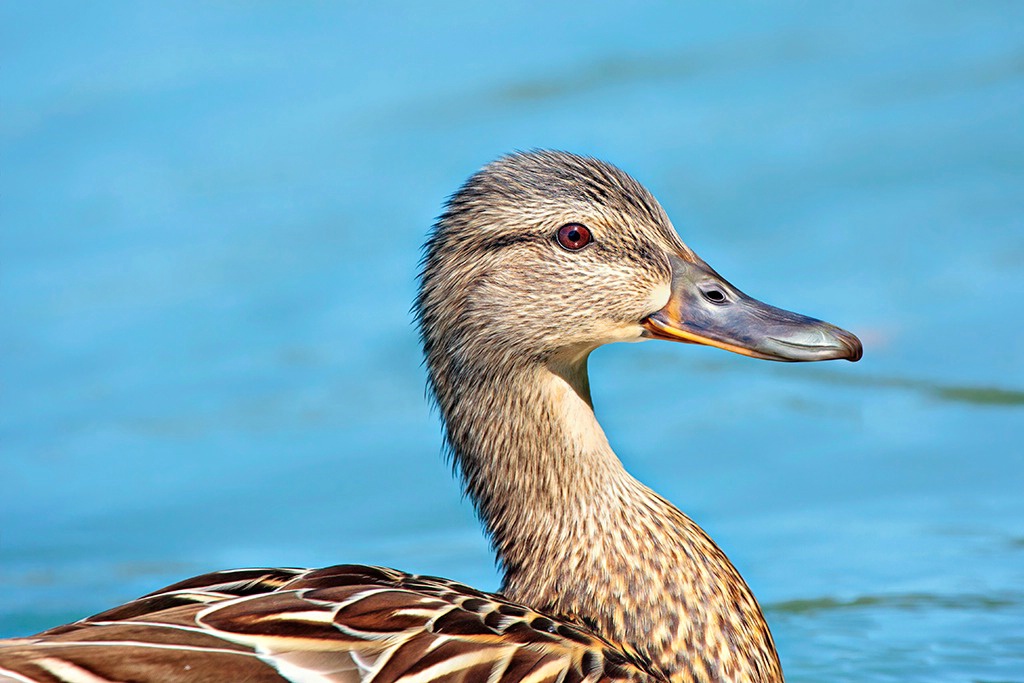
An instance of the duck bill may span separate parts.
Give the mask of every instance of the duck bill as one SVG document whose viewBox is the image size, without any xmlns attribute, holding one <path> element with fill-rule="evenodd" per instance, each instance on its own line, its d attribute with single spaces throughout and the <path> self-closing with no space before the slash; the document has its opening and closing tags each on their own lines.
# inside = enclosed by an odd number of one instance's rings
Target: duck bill
<svg viewBox="0 0 1024 683">
<path fill-rule="evenodd" d="M 667 305 L 644 319 L 645 337 L 705 345 L 760 359 L 792 362 L 842 359 L 857 361 L 862 357 L 862 344 L 855 335 L 823 321 L 774 307 L 749 297 L 733 286 L 697 257 L 691 256 L 684 258 L 673 255 L 670 259 L 672 270 L 671 294 Z"/>
</svg>

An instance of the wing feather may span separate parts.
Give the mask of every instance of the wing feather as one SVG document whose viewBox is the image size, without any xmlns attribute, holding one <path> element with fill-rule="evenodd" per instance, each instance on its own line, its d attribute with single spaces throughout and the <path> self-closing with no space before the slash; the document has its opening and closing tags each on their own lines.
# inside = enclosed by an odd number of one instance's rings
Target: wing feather
<svg viewBox="0 0 1024 683">
<path fill-rule="evenodd" d="M 82 683 L 187 681 L 194 683 L 235 680 L 259 683 L 588 683 L 665 681 L 657 670 L 577 624 L 549 616 L 454 582 L 377 567 L 345 565 L 316 570 L 282 569 L 251 569 L 212 573 L 186 580 L 101 614 L 24 639 L 0 642 L 0 681 L 22 683 Z"/>
</svg>

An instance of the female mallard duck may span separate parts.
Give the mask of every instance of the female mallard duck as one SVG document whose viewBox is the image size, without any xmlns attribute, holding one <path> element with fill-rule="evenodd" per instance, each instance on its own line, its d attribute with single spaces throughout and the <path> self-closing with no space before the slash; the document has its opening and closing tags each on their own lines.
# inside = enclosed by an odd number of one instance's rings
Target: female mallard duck
<svg viewBox="0 0 1024 683">
<path fill-rule="evenodd" d="M 680 241 L 665 213 L 646 189 L 617 168 L 593 159 L 553 151 L 510 155 L 480 170 L 452 197 L 427 243 L 416 307 L 432 390 L 444 419 L 446 441 L 498 555 L 505 578 L 499 594 L 489 594 L 446 580 L 367 566 L 340 566 L 317 570 L 259 569 L 218 572 L 188 580 L 95 616 L 27 638 L 0 642 L 0 681 L 99 683 L 110 681 L 393 682 L 462 681 L 782 681 L 781 668 L 767 624 L 749 588 L 723 553 L 690 518 L 625 472 L 594 417 L 586 366 L 589 353 L 604 343 L 655 338 L 714 346 L 757 358 L 785 361 L 861 358 L 858 338 L 834 326 L 760 303 L 731 286 Z"/>
</svg>

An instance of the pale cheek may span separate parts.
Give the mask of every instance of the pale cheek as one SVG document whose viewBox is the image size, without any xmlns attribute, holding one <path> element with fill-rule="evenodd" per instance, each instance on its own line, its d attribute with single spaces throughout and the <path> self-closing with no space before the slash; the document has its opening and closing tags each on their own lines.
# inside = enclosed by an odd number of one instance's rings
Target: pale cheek
<svg viewBox="0 0 1024 683">
<path fill-rule="evenodd" d="M 603 330 L 602 339 L 604 343 L 639 341 L 646 339 L 643 335 L 645 329 L 638 323 L 614 325 Z M 662 283 L 654 287 L 645 301 L 643 310 L 638 312 L 638 316 L 649 314 L 659 310 L 668 304 L 671 294 L 671 288 L 669 283 Z"/>
<path fill-rule="evenodd" d="M 664 283 L 655 287 L 652 291 L 648 300 L 649 306 L 649 310 L 652 312 L 660 310 L 668 303 L 671 295 L 671 288 L 670 283 Z"/>
<path fill-rule="evenodd" d="M 643 339 L 642 335 L 645 328 L 637 324 L 631 324 L 610 329 L 605 336 L 603 343 L 625 342 L 638 341 Z"/>
<path fill-rule="evenodd" d="M 662 309 L 667 305 L 671 296 L 671 287 L 669 283 L 664 283 L 656 286 L 652 289 L 647 300 L 647 306 L 645 310 L 651 313 Z M 643 341 L 649 339 L 643 335 L 644 331 L 643 327 L 638 324 L 620 329 L 617 341 Z"/>
</svg>

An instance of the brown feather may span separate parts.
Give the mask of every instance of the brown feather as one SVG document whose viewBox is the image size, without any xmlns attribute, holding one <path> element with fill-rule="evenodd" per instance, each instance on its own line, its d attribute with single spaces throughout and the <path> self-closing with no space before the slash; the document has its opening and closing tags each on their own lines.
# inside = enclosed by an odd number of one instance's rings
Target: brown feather
<svg viewBox="0 0 1024 683">
<path fill-rule="evenodd" d="M 206 575 L 207 586 L 197 578 L 187 582 L 187 594 L 205 596 L 202 602 L 162 607 L 176 600 L 154 599 L 181 595 L 181 584 L 169 587 L 169 594 L 154 593 L 119 608 L 131 617 L 113 622 L 92 617 L 30 639 L 0 642 L 0 681 L 6 671 L 33 681 L 73 681 L 87 675 L 112 680 L 216 680 L 216 672 L 231 672 L 231 680 L 286 681 L 298 670 L 317 673 L 323 681 L 360 681 L 366 669 L 372 669 L 374 683 L 400 683 L 409 680 L 465 681 L 500 680 L 512 683 L 531 672 L 545 674 L 536 680 L 575 680 L 637 681 L 660 680 L 639 664 L 608 656 L 610 644 L 576 627 L 449 580 L 407 574 L 382 568 L 347 565 L 293 575 L 290 582 L 263 582 L 264 594 L 247 588 L 240 597 L 226 593 L 212 603 L 208 598 L 224 586 L 221 575 Z"/>
</svg>

